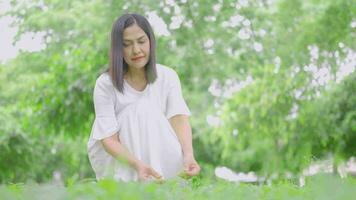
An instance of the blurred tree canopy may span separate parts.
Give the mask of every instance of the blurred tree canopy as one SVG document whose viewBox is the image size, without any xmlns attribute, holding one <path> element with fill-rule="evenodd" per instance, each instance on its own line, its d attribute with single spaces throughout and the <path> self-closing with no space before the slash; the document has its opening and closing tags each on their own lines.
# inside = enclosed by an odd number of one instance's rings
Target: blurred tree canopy
<svg viewBox="0 0 356 200">
<path fill-rule="evenodd" d="M 269 1 L 265 0 L 177 1 L 114 1 L 95 0 L 89 1 L 47 0 L 19 1 L 13 0 L 11 10 L 3 15 L 15 18 L 13 25 L 18 27 L 17 40 L 25 33 L 39 33 L 44 35 L 45 49 L 35 52 L 22 52 L 14 59 L 1 65 L 0 72 L 0 182 L 22 181 L 29 179 L 44 181 L 51 179 L 54 172 L 60 172 L 66 180 L 93 177 L 86 155 L 86 144 L 94 117 L 92 93 L 96 78 L 107 68 L 111 26 L 117 17 L 127 12 L 137 12 L 146 16 L 157 15 L 166 23 L 169 34 L 161 35 L 155 26 L 158 62 L 174 68 L 180 76 L 185 98 L 192 112 L 191 118 L 196 156 L 199 161 L 211 165 L 225 165 L 239 171 L 255 171 L 267 175 L 277 172 L 289 172 L 298 173 L 314 159 L 322 159 L 331 155 L 338 162 L 355 155 L 356 122 L 355 89 L 355 31 L 356 9 L 352 0 L 314 0 L 310 1 L 288 0 Z M 345 69 L 350 74 L 343 79 Z"/>
</svg>

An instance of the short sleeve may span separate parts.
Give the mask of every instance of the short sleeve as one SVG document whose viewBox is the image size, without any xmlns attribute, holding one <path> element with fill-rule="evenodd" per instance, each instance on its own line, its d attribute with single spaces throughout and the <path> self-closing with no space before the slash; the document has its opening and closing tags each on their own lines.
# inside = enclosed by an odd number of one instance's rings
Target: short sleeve
<svg viewBox="0 0 356 200">
<path fill-rule="evenodd" d="M 168 94 L 167 98 L 165 116 L 166 114 L 167 119 L 169 119 L 174 116 L 180 114 L 189 115 L 190 117 L 191 113 L 184 99 L 182 94 L 180 81 L 178 76 L 176 72 L 172 71 L 171 75 L 169 77 L 169 83 Z"/>
<path fill-rule="evenodd" d="M 102 75 L 97 79 L 95 86 L 93 94 L 93 98 L 95 113 L 95 120 L 92 129 L 92 137 L 97 140 L 100 140 L 113 135 L 119 131 L 119 127 L 115 113 L 114 106 L 114 88 L 108 76 Z"/>
</svg>

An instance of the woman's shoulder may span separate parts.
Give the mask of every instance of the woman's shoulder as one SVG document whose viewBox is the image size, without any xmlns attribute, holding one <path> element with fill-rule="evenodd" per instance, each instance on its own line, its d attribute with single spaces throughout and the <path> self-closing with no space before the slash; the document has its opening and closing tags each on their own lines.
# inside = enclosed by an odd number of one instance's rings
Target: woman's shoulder
<svg viewBox="0 0 356 200">
<path fill-rule="evenodd" d="M 158 62 L 156 65 L 158 77 L 161 77 L 163 79 L 170 79 L 171 77 L 176 75 L 176 71 L 172 68 L 162 64 L 158 64 Z"/>
<path fill-rule="evenodd" d="M 103 72 L 103 73 L 99 75 L 99 76 L 96 80 L 96 84 L 95 82 L 96 87 L 105 88 L 113 88 L 113 82 L 112 84 L 111 78 L 108 72 Z"/>
<path fill-rule="evenodd" d="M 96 83 L 105 84 L 109 84 L 111 83 L 111 79 L 109 74 L 108 72 L 104 72 L 100 74 L 96 80 Z"/>
</svg>

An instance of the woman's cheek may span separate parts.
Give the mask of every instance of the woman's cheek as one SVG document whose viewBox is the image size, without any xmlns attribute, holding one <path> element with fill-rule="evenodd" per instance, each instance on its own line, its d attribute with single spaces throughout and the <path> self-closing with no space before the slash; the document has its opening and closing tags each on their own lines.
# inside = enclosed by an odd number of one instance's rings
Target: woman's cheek
<svg viewBox="0 0 356 200">
<path fill-rule="evenodd" d="M 124 55 L 123 56 L 126 63 L 129 61 L 129 54 L 128 53 L 124 51 Z"/>
</svg>

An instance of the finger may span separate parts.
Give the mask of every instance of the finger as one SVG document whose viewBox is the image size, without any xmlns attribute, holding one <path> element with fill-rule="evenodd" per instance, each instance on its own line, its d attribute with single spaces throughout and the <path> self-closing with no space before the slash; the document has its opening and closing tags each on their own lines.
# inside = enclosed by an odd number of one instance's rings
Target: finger
<svg viewBox="0 0 356 200">
<path fill-rule="evenodd" d="M 198 173 L 201 169 L 200 166 L 197 164 L 194 165 L 194 171 L 195 169 Z"/>
<path fill-rule="evenodd" d="M 143 176 L 139 177 L 139 181 L 142 182 L 148 181 L 147 180 L 147 178 L 145 177 L 141 177 Z"/>
<path fill-rule="evenodd" d="M 189 163 L 184 165 L 184 169 L 185 171 L 189 171 L 189 170 L 192 165 L 193 164 Z"/>
<path fill-rule="evenodd" d="M 162 177 L 162 175 L 161 175 L 153 169 L 151 167 L 150 173 L 151 171 L 151 175 L 158 179 L 161 179 Z"/>
<path fill-rule="evenodd" d="M 188 165 L 183 169 L 187 172 L 193 171 L 191 170 L 194 168 L 194 164 L 189 164 L 191 165 Z"/>
<path fill-rule="evenodd" d="M 188 164 L 184 164 L 183 167 L 183 171 L 188 171 L 189 167 L 189 165 Z"/>
<path fill-rule="evenodd" d="M 189 170 L 185 172 L 189 175 L 192 176 L 193 176 L 198 174 L 200 170 L 200 167 L 195 165 L 191 165 L 193 166 L 190 166 Z"/>
<path fill-rule="evenodd" d="M 165 180 L 161 178 L 162 179 L 158 179 L 154 181 L 159 184 L 163 184 L 165 181 Z"/>
<path fill-rule="evenodd" d="M 199 174 L 199 172 L 200 170 L 196 167 L 197 168 L 192 169 L 191 173 L 193 174 L 191 175 L 195 175 Z"/>
<path fill-rule="evenodd" d="M 184 172 L 189 175 L 190 175 L 191 168 L 192 167 L 188 166 L 184 168 Z"/>
<path fill-rule="evenodd" d="M 192 169 L 190 166 L 186 171 L 185 169 L 185 174 L 189 176 L 190 176 L 194 175 L 192 173 Z"/>
</svg>

